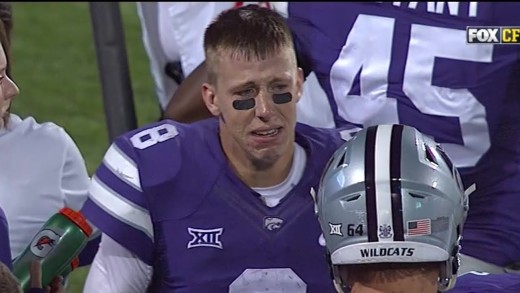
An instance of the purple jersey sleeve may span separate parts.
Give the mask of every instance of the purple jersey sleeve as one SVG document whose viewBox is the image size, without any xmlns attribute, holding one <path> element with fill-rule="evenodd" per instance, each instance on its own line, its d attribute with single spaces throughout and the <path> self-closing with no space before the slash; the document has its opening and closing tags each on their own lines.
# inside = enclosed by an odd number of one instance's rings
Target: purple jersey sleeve
<svg viewBox="0 0 520 293">
<path fill-rule="evenodd" d="M 494 274 L 490 274 L 471 272 L 460 276 L 458 276 L 455 288 L 447 292 L 452 293 L 466 293 L 475 292 L 490 293 L 494 292 L 509 293 L 513 293 L 520 292 L 520 274 L 516 273 Z"/>
<path fill-rule="evenodd" d="M 106 152 L 102 162 L 96 171 L 91 181 L 88 198 L 82 210 L 84 214 L 96 227 L 133 253 L 137 255 L 144 263 L 151 264 L 154 238 L 154 233 L 151 218 L 141 184 L 137 150 L 131 143 L 132 139 L 122 136 L 115 141 Z"/>
<path fill-rule="evenodd" d="M 95 238 L 90 240 L 82 251 L 79 256 L 80 264 L 79 262 L 79 267 L 87 266 L 92 264 L 94 258 L 98 250 L 101 238 L 101 234 L 99 236 Z"/>
<path fill-rule="evenodd" d="M 9 269 L 12 269 L 12 264 L 11 259 L 12 261 L 10 250 L 9 234 L 8 229 L 8 224 L 4 213 L 2 209 L 0 209 L 0 261 L 6 265 Z"/>
</svg>

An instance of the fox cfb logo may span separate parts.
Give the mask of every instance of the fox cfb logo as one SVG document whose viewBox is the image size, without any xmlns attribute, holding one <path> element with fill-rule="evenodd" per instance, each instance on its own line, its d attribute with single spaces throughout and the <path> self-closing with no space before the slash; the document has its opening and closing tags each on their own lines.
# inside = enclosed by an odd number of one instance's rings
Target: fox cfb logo
<svg viewBox="0 0 520 293">
<path fill-rule="evenodd" d="M 520 27 L 494 27 L 472 26 L 468 26 L 466 29 L 467 43 L 472 44 L 520 44 Z"/>
</svg>

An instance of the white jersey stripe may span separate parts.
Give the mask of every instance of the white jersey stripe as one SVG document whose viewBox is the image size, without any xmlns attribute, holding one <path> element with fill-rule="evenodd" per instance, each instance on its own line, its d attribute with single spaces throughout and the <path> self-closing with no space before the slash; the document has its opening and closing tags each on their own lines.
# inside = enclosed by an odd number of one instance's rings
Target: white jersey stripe
<svg viewBox="0 0 520 293">
<path fill-rule="evenodd" d="M 100 207 L 108 213 L 119 220 L 135 228 L 144 232 L 150 238 L 152 242 L 154 238 L 153 227 L 150 215 L 148 211 L 144 209 L 124 198 L 109 188 L 104 184 L 95 176 L 92 179 L 89 194 L 91 200 L 92 200 Z"/>
<path fill-rule="evenodd" d="M 374 179 L 375 183 L 376 200 L 378 227 L 378 238 L 380 242 L 393 241 L 392 211 L 390 176 L 390 151 L 392 127 L 391 125 L 381 125 L 377 127 L 375 153 L 375 175 Z M 387 233 L 383 233 L 379 230 L 386 227 L 391 227 L 392 234 L 390 238 Z"/>
<path fill-rule="evenodd" d="M 106 153 L 104 157 L 103 162 L 112 172 L 116 176 L 137 190 L 142 192 L 140 181 L 139 173 L 135 163 L 119 149 L 116 145 L 112 144 Z"/>
</svg>

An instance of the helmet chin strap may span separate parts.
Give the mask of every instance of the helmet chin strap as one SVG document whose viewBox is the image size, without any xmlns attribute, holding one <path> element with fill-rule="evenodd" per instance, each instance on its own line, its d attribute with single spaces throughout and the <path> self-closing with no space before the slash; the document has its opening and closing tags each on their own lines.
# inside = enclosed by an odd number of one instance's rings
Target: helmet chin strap
<svg viewBox="0 0 520 293">
<path fill-rule="evenodd" d="M 335 279 L 334 282 L 333 280 L 334 286 L 337 292 L 342 293 L 350 293 L 350 287 L 344 286 L 337 283 Z"/>
<path fill-rule="evenodd" d="M 329 252 L 327 250 L 326 256 L 326 260 L 329 266 L 330 272 L 331 277 L 335 288 L 337 292 L 342 293 L 349 293 L 351 290 L 350 286 L 345 285 L 341 279 L 341 276 L 337 267 L 332 264 L 331 260 L 331 256 Z"/>
<path fill-rule="evenodd" d="M 247 110 L 251 109 L 255 107 L 256 103 L 254 98 L 248 98 L 250 99 L 234 100 L 233 103 L 233 108 L 237 110 Z M 276 104 L 284 104 L 290 102 L 292 99 L 292 95 L 290 92 L 286 92 L 288 93 L 274 94 L 272 96 L 273 102 Z"/>
<path fill-rule="evenodd" d="M 452 252 L 449 258 L 446 262 L 441 268 L 440 275 L 438 281 L 438 292 L 444 292 L 453 288 L 455 284 L 460 265 L 460 245 L 461 235 L 458 236 L 457 244 L 453 247 Z"/>
</svg>

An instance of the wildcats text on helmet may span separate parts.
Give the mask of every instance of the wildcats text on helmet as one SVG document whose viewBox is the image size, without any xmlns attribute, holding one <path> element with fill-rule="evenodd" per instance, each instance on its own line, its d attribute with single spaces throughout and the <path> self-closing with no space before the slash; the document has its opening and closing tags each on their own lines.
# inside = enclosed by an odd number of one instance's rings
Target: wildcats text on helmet
<svg viewBox="0 0 520 293">
<path fill-rule="evenodd" d="M 410 257 L 414 255 L 414 248 L 371 248 L 369 249 L 360 249 L 360 253 L 363 258 L 370 257 L 376 257 L 397 256 L 406 256 Z"/>
</svg>

